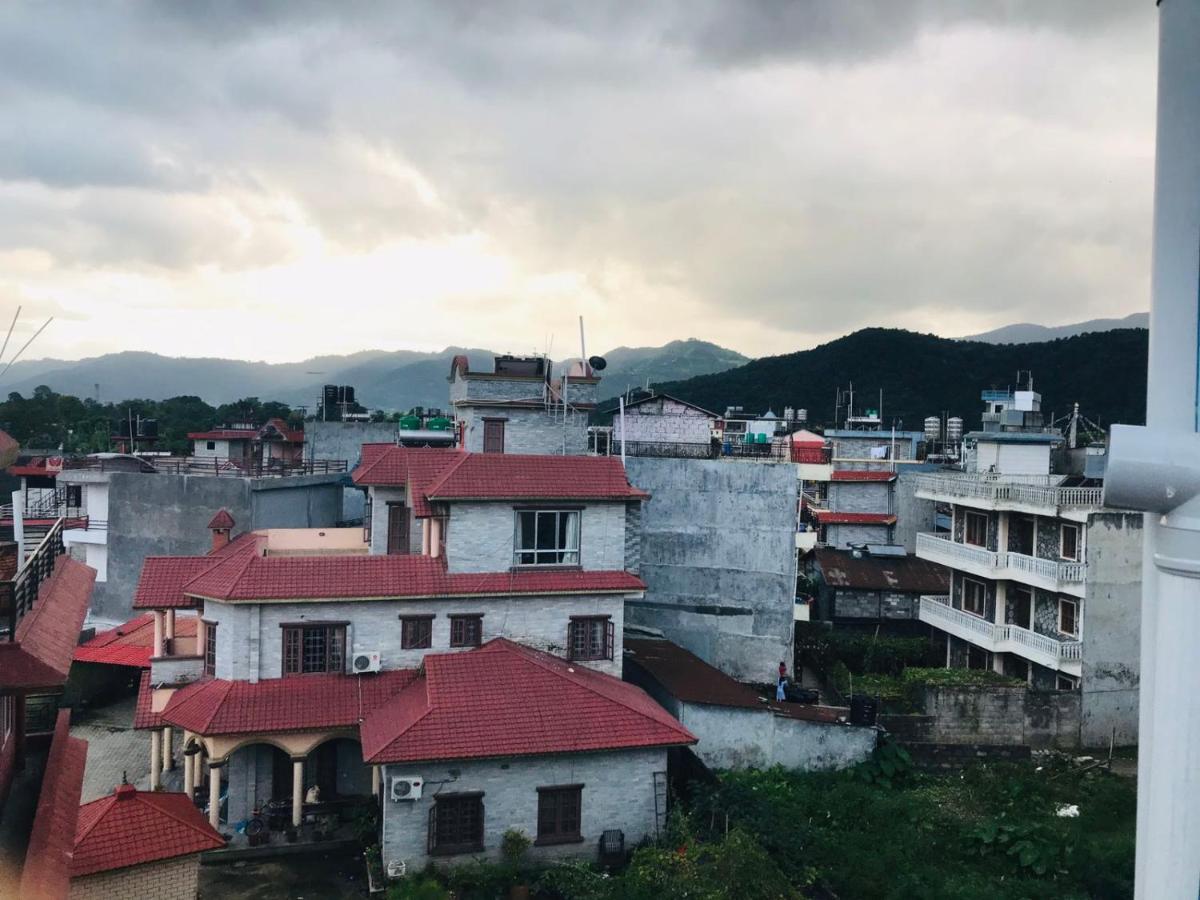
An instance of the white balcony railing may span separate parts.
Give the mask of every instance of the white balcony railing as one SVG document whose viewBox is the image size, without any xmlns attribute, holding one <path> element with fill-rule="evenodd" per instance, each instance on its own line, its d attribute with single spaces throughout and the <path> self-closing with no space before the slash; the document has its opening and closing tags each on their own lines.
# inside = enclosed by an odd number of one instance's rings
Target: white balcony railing
<svg viewBox="0 0 1200 900">
<path fill-rule="evenodd" d="M 1057 484 L 1062 476 L 1002 476 L 986 474 L 942 474 L 920 474 L 915 477 L 915 489 L 918 495 L 926 498 L 975 499 L 989 502 L 998 508 L 1079 509 L 1101 506 L 1103 490 L 1099 487 L 1062 487 Z"/>
<path fill-rule="evenodd" d="M 942 535 L 923 533 L 917 536 L 916 553 L 918 557 L 955 568 L 968 570 L 987 578 L 1013 580 L 1050 590 L 1077 593 L 1081 588 L 1086 576 L 1086 566 L 1083 562 L 1050 560 L 1010 551 L 991 551 L 981 547 L 956 542 Z"/>
<path fill-rule="evenodd" d="M 919 616 L 920 620 L 992 652 L 1010 652 L 1049 668 L 1067 671 L 1078 676 L 1082 645 L 1080 641 L 1062 641 L 1016 625 L 993 623 L 983 618 L 953 607 L 948 596 L 925 595 L 920 598 Z"/>
</svg>

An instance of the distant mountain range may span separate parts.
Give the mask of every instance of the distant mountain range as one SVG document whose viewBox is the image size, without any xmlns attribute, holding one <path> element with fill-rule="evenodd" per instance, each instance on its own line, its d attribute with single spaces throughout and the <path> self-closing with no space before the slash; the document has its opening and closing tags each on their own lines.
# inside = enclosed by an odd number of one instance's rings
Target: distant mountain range
<svg viewBox="0 0 1200 900">
<path fill-rule="evenodd" d="M 354 385 L 358 402 L 367 407 L 405 410 L 413 406 L 445 407 L 448 397 L 447 377 L 451 359 L 458 354 L 468 355 L 472 368 L 490 369 L 493 353 L 482 349 L 449 347 L 439 352 L 369 350 L 342 356 L 321 356 L 294 363 L 275 364 L 216 358 L 174 358 L 146 352 L 128 351 L 75 361 L 45 359 L 13 364 L 0 387 L 3 396 L 16 391 L 27 397 L 41 384 L 61 393 L 116 401 L 133 398 L 160 400 L 175 396 L 195 395 L 214 405 L 252 396 L 313 408 L 323 383 Z M 619 347 L 604 355 L 608 363 L 601 384 L 602 395 L 616 395 L 631 387 L 722 371 L 748 362 L 748 357 L 707 342 L 691 339 L 671 342 L 661 347 Z"/>
<path fill-rule="evenodd" d="M 994 330 L 961 338 L 961 340 L 979 341 L 996 344 L 1015 344 L 1041 342 L 1092 332 L 1101 332 L 1124 328 L 1149 328 L 1149 313 L 1135 313 L 1120 319 L 1103 318 L 1062 326 L 1046 326 L 1029 323 L 1022 323 L 1005 326 Z"/>
<path fill-rule="evenodd" d="M 785 406 L 807 409 L 810 423 L 832 424 L 836 390 L 853 384 L 860 408 L 878 406 L 879 390 L 883 390 L 882 415 L 888 426 L 920 431 L 924 418 L 944 412 L 963 417 L 969 430 L 980 427 L 981 390 L 1013 387 L 1019 370 L 1031 370 L 1047 416 L 1068 414 L 1076 401 L 1084 415 L 1105 427 L 1114 422 L 1137 424 L 1144 422 L 1148 331 L 1134 328 L 1098 331 L 1038 343 L 1000 344 L 951 339 L 894 329 L 869 328 L 806 351 L 755 360 L 728 371 L 660 385 L 659 389 L 719 413 L 730 405 L 743 405 L 747 411 L 781 413 Z"/>
</svg>

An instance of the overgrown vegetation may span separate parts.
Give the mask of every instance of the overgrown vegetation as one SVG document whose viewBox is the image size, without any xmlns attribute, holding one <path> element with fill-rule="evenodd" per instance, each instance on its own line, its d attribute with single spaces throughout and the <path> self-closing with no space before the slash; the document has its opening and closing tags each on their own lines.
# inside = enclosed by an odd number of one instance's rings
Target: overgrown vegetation
<svg viewBox="0 0 1200 900">
<path fill-rule="evenodd" d="M 444 874 L 429 871 L 392 888 L 389 900 L 445 900 L 451 891 L 462 900 L 504 897 L 511 884 L 531 884 L 532 896 L 546 900 L 761 900 L 834 896 L 848 900 L 1107 900 L 1132 896 L 1135 803 L 1134 782 L 1059 756 L 1035 763 L 974 766 L 960 773 L 931 775 L 917 771 L 903 748 L 885 740 L 871 760 L 846 772 L 800 774 L 779 769 L 723 774 L 715 785 L 700 787 L 688 809 L 674 816 L 662 841 L 636 848 L 627 869 L 609 875 L 586 863 L 563 863 L 534 871 L 505 864 L 472 863 Z"/>
</svg>

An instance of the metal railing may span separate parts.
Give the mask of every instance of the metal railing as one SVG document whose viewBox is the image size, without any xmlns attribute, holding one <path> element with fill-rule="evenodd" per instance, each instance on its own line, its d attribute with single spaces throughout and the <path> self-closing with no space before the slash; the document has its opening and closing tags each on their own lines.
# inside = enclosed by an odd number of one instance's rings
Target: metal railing
<svg viewBox="0 0 1200 900">
<path fill-rule="evenodd" d="M 920 598 L 919 615 L 921 621 L 957 632 L 960 636 L 994 652 L 1013 652 L 1054 665 L 1061 662 L 1076 662 L 1082 659 L 1082 643 L 1076 640 L 1066 641 L 1056 639 L 1017 625 L 992 623 L 983 618 L 953 607 L 947 595 L 924 595 Z"/>
<path fill-rule="evenodd" d="M 982 547 L 957 542 L 941 535 L 930 533 L 922 533 L 917 536 L 916 550 L 917 556 L 939 562 L 946 560 L 951 566 L 956 562 L 973 564 L 996 570 L 998 576 L 1004 574 L 1001 570 L 1009 569 L 1024 574 L 1047 579 L 1055 582 L 1078 583 L 1085 581 L 1086 566 L 1083 562 L 1045 559 L 1011 551 L 992 551 Z"/>
<path fill-rule="evenodd" d="M 323 459 L 288 461 L 276 459 L 246 463 L 215 457 L 139 457 L 142 467 L 140 471 L 147 473 L 186 475 L 202 475 L 216 477 L 277 477 L 309 475 L 342 474 L 350 469 L 345 459 Z M 128 472 L 135 465 L 128 456 L 86 457 L 64 460 L 64 469 L 106 472 Z"/>
<path fill-rule="evenodd" d="M 15 640 L 17 625 L 36 606 L 40 585 L 53 573 L 58 557 L 64 552 L 63 535 L 64 521 L 60 518 L 48 531 L 38 546 L 19 568 L 12 580 L 0 582 L 0 622 L 4 623 L 7 641 Z"/>
<path fill-rule="evenodd" d="M 926 493 L 952 497 L 988 500 L 994 503 L 1056 508 L 1069 507 L 1098 507 L 1102 505 L 1103 488 L 1099 487 L 1064 487 L 1056 485 L 1062 476 L 1016 476 L 928 474 L 920 474 L 915 477 L 915 490 L 919 493 Z"/>
<path fill-rule="evenodd" d="M 722 459 L 746 459 L 771 462 L 792 462 L 789 446 L 784 442 L 766 443 L 746 443 L 740 440 L 699 442 L 641 441 L 625 440 L 624 445 L 625 456 L 649 458 Z M 612 455 L 619 455 L 622 450 L 622 441 L 618 438 L 613 438 L 610 451 Z"/>
</svg>

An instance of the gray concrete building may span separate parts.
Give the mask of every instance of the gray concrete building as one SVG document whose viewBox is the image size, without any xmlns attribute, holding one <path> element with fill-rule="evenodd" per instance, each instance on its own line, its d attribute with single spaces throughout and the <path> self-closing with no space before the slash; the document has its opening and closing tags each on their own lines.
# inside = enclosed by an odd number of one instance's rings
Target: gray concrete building
<svg viewBox="0 0 1200 900">
<path fill-rule="evenodd" d="M 794 464 L 711 460 L 630 458 L 626 466 L 630 480 L 652 496 L 641 510 L 640 574 L 647 586 L 645 598 L 627 603 L 626 621 L 657 630 L 734 678 L 771 681 L 779 662 L 792 660 L 796 573 L 796 515 L 798 483 Z"/>
</svg>

